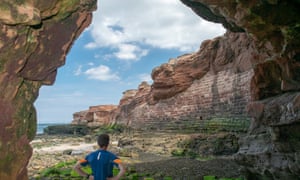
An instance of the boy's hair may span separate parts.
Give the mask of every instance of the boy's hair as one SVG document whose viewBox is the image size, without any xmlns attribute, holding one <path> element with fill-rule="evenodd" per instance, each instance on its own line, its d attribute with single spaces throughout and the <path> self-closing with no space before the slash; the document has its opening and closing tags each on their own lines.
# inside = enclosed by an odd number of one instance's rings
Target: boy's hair
<svg viewBox="0 0 300 180">
<path fill-rule="evenodd" d="M 97 142 L 100 148 L 101 147 L 107 147 L 109 144 L 109 139 L 110 141 L 109 135 L 105 134 L 102 134 L 98 136 Z"/>
</svg>

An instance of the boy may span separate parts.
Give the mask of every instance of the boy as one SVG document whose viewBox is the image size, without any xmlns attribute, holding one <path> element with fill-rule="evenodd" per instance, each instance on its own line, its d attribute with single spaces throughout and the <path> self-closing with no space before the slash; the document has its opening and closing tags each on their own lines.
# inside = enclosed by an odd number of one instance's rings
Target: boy
<svg viewBox="0 0 300 180">
<path fill-rule="evenodd" d="M 85 177 L 90 180 L 119 180 L 125 173 L 125 168 L 120 159 L 115 155 L 107 150 L 107 148 L 109 144 L 109 135 L 105 134 L 101 134 L 100 136 L 99 134 L 97 141 L 99 148 L 99 149 L 91 153 L 85 157 L 86 158 L 81 160 L 75 165 L 74 169 L 78 174 Z M 82 170 L 82 166 L 85 166 L 89 164 L 92 170 L 92 174 L 91 175 L 86 173 Z M 118 166 L 120 170 L 117 176 L 113 177 L 113 168 L 114 164 Z"/>
</svg>

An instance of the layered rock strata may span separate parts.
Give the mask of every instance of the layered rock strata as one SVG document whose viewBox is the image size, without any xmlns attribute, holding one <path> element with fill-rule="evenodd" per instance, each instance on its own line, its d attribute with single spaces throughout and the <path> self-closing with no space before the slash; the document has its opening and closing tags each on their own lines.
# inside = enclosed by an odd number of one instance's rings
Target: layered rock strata
<svg viewBox="0 0 300 180">
<path fill-rule="evenodd" d="M 136 91 L 131 90 L 129 95 L 125 95 L 120 102 L 114 121 L 134 128 L 141 129 L 172 130 L 178 131 L 183 130 L 199 130 L 211 128 L 209 122 L 212 121 L 218 126 L 224 126 L 224 128 L 234 128 L 229 126 L 240 126 L 235 129 L 242 127 L 246 128 L 249 123 L 249 118 L 246 112 L 246 105 L 250 100 L 250 81 L 253 74 L 251 66 L 251 59 L 258 56 L 253 45 L 247 36 L 242 33 L 227 33 L 224 37 L 220 37 L 203 42 L 199 51 L 192 54 L 187 54 L 171 60 L 167 63 L 156 68 L 152 71 L 153 85 L 149 85 L 142 83 Z"/>
<path fill-rule="evenodd" d="M 0 179 L 7 180 L 12 179 L 19 180 L 28 179 L 26 166 L 32 153 L 32 149 L 29 143 L 34 137 L 36 132 L 36 112 L 33 104 L 38 95 L 38 91 L 41 85 L 50 85 L 54 82 L 58 67 L 64 65 L 65 61 L 65 57 L 73 42 L 85 28 L 90 24 L 92 16 L 92 11 L 96 9 L 96 1 L 90 0 L 77 0 L 71 1 L 67 0 L 39 1 L 31 0 L 19 1 L 1 0 L 0 7 L 0 27 L 1 31 L 0 38 L 0 114 Z"/>
<path fill-rule="evenodd" d="M 248 179 L 297 179 L 300 177 L 299 144 L 300 140 L 299 127 L 300 120 L 299 115 L 300 65 L 300 31 L 299 22 L 300 13 L 298 9 L 300 5 L 299 1 L 262 1 L 258 0 L 248 1 L 222 1 L 200 0 L 180 0 L 184 3 L 189 6 L 200 16 L 210 21 L 221 23 L 230 31 L 235 32 L 245 32 L 245 36 L 252 37 L 257 52 L 261 58 L 255 57 L 251 59 L 254 74 L 251 80 L 251 98 L 253 101 L 249 103 L 248 111 L 252 118 L 251 127 L 246 137 L 241 142 L 239 152 L 235 159 L 243 166 L 248 174 Z"/>
<path fill-rule="evenodd" d="M 197 14 L 207 20 L 223 24 L 228 31 L 226 35 L 216 40 L 204 42 L 199 52 L 180 57 L 153 70 L 152 76 L 154 83 L 150 86 L 143 86 L 143 91 L 130 91 L 121 102 L 114 119 L 118 122 L 138 128 L 147 127 L 156 129 L 170 127 L 180 128 L 189 125 L 195 122 L 207 119 L 221 118 L 225 116 L 231 118 L 238 114 L 246 118 L 248 113 L 252 120 L 248 134 L 240 143 L 240 149 L 235 159 L 244 166 L 249 179 L 296 179 L 300 176 L 299 157 L 299 99 L 300 81 L 299 77 L 300 67 L 300 43 L 299 12 L 297 8 L 300 5 L 298 1 L 239 1 L 181 0 L 185 4 L 192 8 Z M 244 107 L 248 104 L 248 110 L 238 107 L 237 103 Z M 201 124 L 195 124 L 198 128 Z"/>
<path fill-rule="evenodd" d="M 117 106 L 113 105 L 101 105 L 97 106 L 92 106 L 87 110 L 79 112 L 73 114 L 73 119 L 72 124 L 77 125 L 86 125 L 90 127 L 98 127 L 103 125 L 107 125 L 112 123 L 111 118 L 112 117 L 114 112 L 117 108 Z"/>
<path fill-rule="evenodd" d="M 252 39 L 244 33 L 232 33 L 228 32 L 224 36 L 203 42 L 199 51 L 195 53 L 183 55 L 153 69 L 152 74 L 153 82 L 152 86 L 143 81 L 136 90 L 131 90 L 125 91 L 117 109 L 112 114 L 110 121 L 104 121 L 100 119 L 100 116 L 93 118 L 93 111 L 86 111 L 75 113 L 73 122 L 77 123 L 81 122 L 86 124 L 92 121 L 100 121 L 105 123 L 103 124 L 116 123 L 123 124 L 132 128 L 136 129 L 184 131 L 197 131 L 222 128 L 229 130 L 240 131 L 245 131 L 249 126 L 250 119 L 246 112 L 246 106 L 249 101 L 251 96 L 250 92 L 251 78 L 253 76 L 252 61 L 253 58 L 264 58 L 265 54 L 258 54 Z"/>
</svg>

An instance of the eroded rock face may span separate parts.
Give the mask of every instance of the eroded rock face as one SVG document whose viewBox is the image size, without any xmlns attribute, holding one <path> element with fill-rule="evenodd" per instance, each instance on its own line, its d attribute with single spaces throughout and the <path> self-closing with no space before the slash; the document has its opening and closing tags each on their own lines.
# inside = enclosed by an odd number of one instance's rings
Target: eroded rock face
<svg viewBox="0 0 300 180">
<path fill-rule="evenodd" d="M 224 36 L 203 42 L 199 51 L 192 54 L 187 54 L 174 59 L 156 68 L 152 72 L 153 82 L 152 86 L 142 83 L 137 90 L 131 90 L 126 92 L 120 102 L 118 109 L 115 113 L 114 121 L 127 125 L 133 128 L 151 130 L 194 131 L 217 127 L 212 127 L 213 123 L 221 126 L 221 124 L 226 124 L 224 128 L 233 128 L 235 125 L 236 131 L 243 130 L 238 124 L 247 128 L 247 124 L 249 124 L 249 118 L 246 112 L 246 106 L 250 99 L 250 92 L 251 78 L 253 74 L 252 63 L 252 58 L 264 58 L 265 54 L 259 55 L 255 46 L 253 40 L 244 33 L 234 33 L 228 32 Z"/>
<path fill-rule="evenodd" d="M 247 136 L 241 141 L 240 150 L 236 157 L 237 161 L 242 165 L 244 165 L 250 179 L 297 179 L 300 177 L 299 144 L 300 140 L 299 127 L 300 120 L 299 115 L 299 101 L 300 45 L 300 33 L 299 20 L 300 14 L 298 8 L 300 5 L 299 1 L 261 1 L 257 0 L 249 1 L 227 1 L 195 0 L 180 0 L 184 3 L 189 6 L 200 16 L 210 21 L 222 23 L 229 30 L 235 32 L 244 32 L 247 36 L 252 37 L 259 55 L 266 54 L 260 58 L 254 58 L 251 60 L 254 73 L 251 83 L 251 96 L 253 101 L 249 105 L 248 111 L 252 118 L 251 127 Z"/>
<path fill-rule="evenodd" d="M 299 91 L 299 77 L 295 77 L 299 74 L 299 53 L 300 49 L 299 30 L 299 12 L 296 8 L 300 5 L 298 1 L 257 1 L 257 0 L 241 2 L 231 1 L 224 2 L 207 0 L 180 0 L 184 3 L 192 8 L 199 15 L 210 21 L 223 23 L 226 28 L 230 24 L 234 27 L 242 28 L 247 34 L 247 36 L 251 36 L 256 42 L 257 50 L 258 48 L 260 54 L 263 53 L 270 55 L 263 59 L 253 59 L 254 69 L 260 68 L 258 66 L 263 66 L 268 69 L 267 65 L 259 65 L 270 61 L 275 61 L 274 63 L 280 66 L 281 74 L 278 76 L 283 86 L 282 90 L 287 89 L 290 91 Z M 222 20 L 215 21 L 215 16 L 219 16 Z M 228 30 L 235 31 L 234 29 L 228 28 Z M 269 65 L 274 66 L 271 62 Z M 203 8 L 207 10 L 203 12 Z M 280 95 L 282 92 L 278 92 Z M 274 94 L 269 95 L 273 96 Z"/>
<path fill-rule="evenodd" d="M 186 90 L 195 80 L 200 79 L 209 72 L 209 73 L 217 75 L 220 71 L 231 71 L 233 75 L 251 70 L 252 70 L 252 62 L 254 58 L 261 59 L 268 57 L 268 54 L 259 54 L 252 39 L 244 33 L 232 33 L 228 32 L 223 37 L 219 37 L 212 40 L 207 40 L 202 43 L 199 51 L 193 54 L 188 54 L 169 61 L 169 63 L 164 64 L 154 69 L 152 72 L 153 83 L 151 92 L 154 100 L 166 99 Z"/>
<path fill-rule="evenodd" d="M 97 106 L 91 106 L 89 109 L 89 110 L 78 112 L 73 114 L 73 119 L 72 124 L 82 125 L 86 125 L 90 127 L 96 127 L 104 125 L 108 125 L 112 122 L 111 120 L 115 110 L 117 109 L 117 106 L 115 105 L 101 105 Z"/>
<path fill-rule="evenodd" d="M 0 7 L 0 27 L 1 31 L 0 38 L 0 110 L 1 114 L 0 119 L 0 179 L 28 179 L 26 167 L 32 152 L 29 142 L 34 138 L 36 131 L 36 113 L 33 104 L 38 95 L 38 91 L 41 85 L 49 85 L 53 83 L 55 79 L 57 68 L 63 65 L 65 61 L 65 57 L 73 42 L 85 28 L 91 23 L 92 11 L 96 9 L 96 1 L 90 0 L 79 0 L 71 1 L 67 0 L 41 1 L 30 0 L 20 1 L 1 0 Z"/>
</svg>

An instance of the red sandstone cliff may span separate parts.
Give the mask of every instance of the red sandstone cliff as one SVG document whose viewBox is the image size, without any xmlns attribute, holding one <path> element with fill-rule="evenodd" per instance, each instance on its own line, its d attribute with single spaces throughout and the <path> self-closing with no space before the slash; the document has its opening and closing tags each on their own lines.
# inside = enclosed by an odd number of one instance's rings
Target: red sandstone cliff
<svg viewBox="0 0 300 180">
<path fill-rule="evenodd" d="M 250 99 L 250 90 L 251 78 L 253 74 L 252 63 L 252 58 L 262 58 L 266 55 L 259 55 L 252 40 L 244 33 L 228 33 L 224 36 L 203 42 L 199 51 L 195 53 L 183 55 L 164 64 L 156 68 L 152 72 L 153 84 L 150 86 L 143 83 L 139 87 L 129 98 L 125 95 L 121 101 L 113 119 L 118 123 L 124 124 L 134 128 L 153 129 L 171 129 L 175 130 L 186 129 L 199 129 L 204 128 L 204 123 L 212 119 L 221 119 L 238 123 L 249 123 L 249 118 L 246 112 L 246 106 Z"/>
<path fill-rule="evenodd" d="M 251 126 L 246 137 L 241 140 L 239 153 L 235 156 L 238 163 L 244 166 L 244 170 L 247 174 L 247 179 L 297 179 L 300 177 L 299 156 L 300 143 L 299 139 L 300 119 L 300 108 L 299 104 L 300 88 L 300 63 L 299 59 L 300 55 L 300 34 L 299 21 L 300 13 L 298 9 L 300 5 L 299 1 L 262 1 L 258 0 L 240 1 L 222 1 L 200 0 L 180 0 L 184 3 L 189 6 L 200 16 L 210 21 L 221 23 L 229 30 L 233 32 L 245 32 L 246 36 L 251 37 L 258 55 L 258 57 L 254 56 L 252 60 L 253 75 L 250 86 L 251 97 L 252 101 L 248 105 L 248 112 L 251 117 Z"/>
<path fill-rule="evenodd" d="M 129 90 L 125 92 L 116 111 L 113 112 L 110 120 L 105 122 L 110 123 L 120 123 L 134 128 L 157 129 L 163 129 L 200 128 L 207 120 L 216 119 L 225 119 L 239 123 L 249 124 L 249 118 L 246 112 L 246 106 L 250 99 L 250 86 L 253 73 L 252 66 L 252 60 L 255 58 L 266 58 L 266 54 L 259 54 L 252 39 L 248 37 L 245 33 L 232 33 L 228 32 L 224 36 L 203 42 L 198 52 L 191 54 L 187 54 L 174 59 L 152 70 L 153 85 L 149 85 L 145 82 L 141 83 L 137 90 Z M 79 122 L 88 122 L 90 118 L 86 118 L 91 112 L 74 113 L 74 121 Z M 78 114 L 83 114 L 87 114 L 79 118 Z M 93 121 L 101 121 L 99 117 Z M 178 124 L 184 124 L 186 127 L 180 125 Z"/>
<path fill-rule="evenodd" d="M 55 79 L 58 67 L 64 65 L 66 56 L 73 42 L 86 27 L 90 24 L 92 16 L 92 11 L 96 9 L 96 1 L 91 0 L 79 1 L 60 0 L 42 1 L 26 0 L 20 1 L 0 0 L 0 72 L 0 149 L 0 180 L 19 180 L 28 179 L 26 166 L 32 153 L 32 149 L 29 143 L 34 137 L 36 133 L 36 112 L 33 104 L 38 95 L 39 88 L 43 85 L 52 85 Z"/>
<path fill-rule="evenodd" d="M 74 113 L 73 115 L 73 119 L 72 124 L 84 124 L 90 127 L 98 127 L 104 125 L 110 124 L 111 122 L 111 117 L 112 117 L 115 110 L 116 110 L 117 106 L 113 105 L 101 105 L 99 106 L 92 106 L 88 108 L 90 109 L 83 111 Z"/>
<path fill-rule="evenodd" d="M 248 179 L 296 179 L 300 176 L 299 172 L 300 126 L 300 92 L 300 63 L 299 59 L 300 55 L 299 1 L 262 1 L 258 0 L 242 1 L 180 0 L 197 14 L 207 20 L 223 24 L 228 31 L 224 36 L 203 43 L 199 51 L 195 53 L 179 57 L 153 70 L 152 75 L 154 83 L 141 94 L 136 91 L 122 100 L 113 118 L 115 122 L 125 124 L 135 128 L 157 129 L 178 128 L 194 128 L 200 126 L 202 120 L 211 120 L 223 118 L 230 118 L 244 121 L 251 117 L 251 124 L 247 136 L 241 141 L 239 153 L 235 156 L 237 162 L 244 166 Z"/>
</svg>

